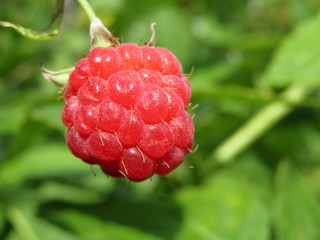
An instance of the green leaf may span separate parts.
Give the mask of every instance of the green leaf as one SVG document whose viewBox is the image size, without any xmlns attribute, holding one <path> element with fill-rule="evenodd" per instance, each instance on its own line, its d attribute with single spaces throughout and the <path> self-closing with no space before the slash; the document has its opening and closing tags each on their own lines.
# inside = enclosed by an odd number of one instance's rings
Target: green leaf
<svg viewBox="0 0 320 240">
<path fill-rule="evenodd" d="M 320 53 L 320 14 L 298 25 L 294 31 L 286 38 L 274 56 L 273 60 L 264 74 L 261 79 L 262 83 L 274 87 L 284 87 L 292 83 L 298 83 L 312 86 L 316 85 L 316 86 L 320 85 L 320 63 L 319 59 Z"/>
<path fill-rule="evenodd" d="M 59 213 L 57 217 L 61 220 L 63 220 L 64 224 L 82 237 L 81 239 L 91 240 L 110 239 L 119 239 L 142 240 L 159 240 L 162 239 L 142 231 L 136 228 L 124 225 L 119 224 L 109 221 L 110 222 L 105 222 L 98 218 L 93 215 L 78 211 L 72 210 L 65 210 Z M 105 212 L 106 216 L 111 213 Z M 127 213 L 130 214 L 130 212 Z"/>
<path fill-rule="evenodd" d="M 1 166 L 0 171 L 0 182 L 2 182 L 4 186 L 8 187 L 11 185 L 18 185 L 24 183 L 27 179 L 42 178 L 46 178 L 50 176 L 63 176 L 76 174 L 90 172 L 90 167 L 79 159 L 78 159 L 71 154 L 67 146 L 63 144 L 48 144 L 46 145 L 38 145 L 25 151 L 13 158 L 5 161 Z"/>
<path fill-rule="evenodd" d="M 15 231 L 10 231 L 10 234 L 9 232 L 5 240 L 26 240 L 22 238 L 21 238 L 20 234 L 19 236 Z"/>
<path fill-rule="evenodd" d="M 26 119 L 28 105 L 25 100 L 22 104 L 22 102 L 14 101 L 15 104 L 11 104 L 1 105 L 0 108 L 0 123 L 1 121 L 0 128 L 0 132 L 3 133 L 17 133 Z"/>
<path fill-rule="evenodd" d="M 12 205 L 8 207 L 7 215 L 15 230 L 23 239 L 34 240 L 46 239 L 51 240 L 61 239 L 66 240 L 75 240 L 79 238 L 64 230 L 59 227 L 52 224 L 34 215 L 34 211 L 30 211 L 30 207 L 21 208 L 17 206 Z"/>
<path fill-rule="evenodd" d="M 62 99 L 61 101 L 58 101 L 46 103 L 40 103 L 37 107 L 33 108 L 31 113 L 34 120 L 44 123 L 48 126 L 52 127 L 52 128 L 60 130 L 63 134 L 66 130 L 66 128 L 63 124 L 61 120 L 61 114 L 63 107 L 64 103 Z"/>
<path fill-rule="evenodd" d="M 214 179 L 211 184 L 204 187 L 191 188 L 181 191 L 177 196 L 184 209 L 185 217 L 182 229 L 177 239 L 190 240 L 197 239 L 232 240 L 244 240 L 267 239 L 268 235 L 269 219 L 268 209 L 255 192 L 255 191 L 239 181 L 230 179 L 222 176 Z"/>
<path fill-rule="evenodd" d="M 192 84 L 193 92 L 195 88 L 201 90 L 205 89 L 206 88 L 213 88 L 212 84 L 215 84 L 220 83 L 224 81 L 238 70 L 240 66 L 239 62 L 220 62 L 222 63 L 212 64 L 206 67 L 198 68 L 196 70 L 192 75 L 190 79 L 192 80 Z"/>
<path fill-rule="evenodd" d="M 7 207 L 7 215 L 8 219 L 17 233 L 19 233 L 20 236 L 25 238 L 26 239 L 34 240 L 38 240 L 38 237 L 34 230 L 34 229 L 31 225 L 31 220 L 29 216 L 28 217 L 28 212 L 23 211 L 22 209 L 16 206 L 12 205 L 11 205 Z"/>
<path fill-rule="evenodd" d="M 45 202 L 54 201 L 69 202 L 75 204 L 82 204 L 91 203 L 89 204 L 97 203 L 101 201 L 101 196 L 97 193 L 93 191 L 94 189 L 89 190 L 89 189 L 82 188 L 63 183 L 48 181 L 46 181 L 38 190 L 38 195 L 41 199 L 41 201 Z M 105 180 L 107 181 L 106 177 Z"/>
<path fill-rule="evenodd" d="M 2 232 L 4 229 L 5 221 L 4 208 L 2 204 L 0 202 L 0 237 L 2 233 Z"/>
<path fill-rule="evenodd" d="M 32 224 L 34 227 L 39 237 L 39 239 L 54 240 L 60 239 L 65 240 L 77 240 L 80 238 L 79 237 L 72 233 L 68 232 L 64 229 L 59 227 L 59 226 L 52 224 L 42 219 L 35 217 L 32 220 Z"/>
<path fill-rule="evenodd" d="M 292 124 L 288 124 L 288 122 L 284 122 L 280 124 L 273 130 L 268 133 L 262 140 L 267 152 L 274 155 L 281 156 L 286 156 L 298 161 L 303 165 L 308 164 L 320 163 L 319 154 L 320 156 L 320 134 L 315 125 L 311 124 L 310 119 L 305 119 L 305 118 L 294 125 L 294 131 L 292 130 L 293 126 Z"/>
<path fill-rule="evenodd" d="M 133 189 L 128 190 L 127 182 L 123 180 L 123 185 L 118 184 L 109 194 L 104 194 L 104 201 L 98 204 L 77 205 L 63 204 L 48 203 L 38 210 L 40 215 L 51 221 L 64 226 L 87 239 L 117 239 L 173 239 L 179 230 L 182 219 L 182 214 L 180 206 L 174 201 L 172 194 L 158 194 L 154 192 L 144 196 Z M 117 183 L 121 183 L 120 178 Z"/>
<path fill-rule="evenodd" d="M 319 165 L 315 167 L 313 165 L 313 169 L 310 171 L 308 171 L 305 177 L 306 177 L 307 183 L 317 196 L 320 196 L 320 183 L 319 185 L 320 179 L 320 165 Z"/>
<path fill-rule="evenodd" d="M 234 44 L 238 39 L 239 34 L 236 29 L 232 26 L 228 26 L 220 22 L 217 16 L 210 12 L 210 14 L 204 15 L 200 17 L 195 18 L 193 22 L 193 29 L 197 37 L 203 41 L 215 45 L 213 46 L 226 47 L 234 46 Z"/>
<path fill-rule="evenodd" d="M 57 0 L 56 3 L 55 7 L 55 11 L 52 17 L 50 25 L 45 29 L 37 31 L 35 30 L 26 28 L 17 24 L 5 21 L 0 21 L 0 26 L 11 28 L 15 29 L 16 31 L 25 37 L 28 38 L 36 40 L 46 40 L 51 38 L 58 34 L 59 30 L 59 27 L 62 19 L 64 7 L 64 0 Z"/>
<path fill-rule="evenodd" d="M 295 169 L 289 162 L 285 161 L 280 164 L 278 169 L 276 181 L 276 190 L 275 213 L 275 232 L 278 239 L 283 239 L 298 240 L 302 239 L 315 240 L 320 239 L 320 231 L 319 227 L 320 217 L 320 207 L 315 197 L 303 180 L 297 169 Z"/>
</svg>

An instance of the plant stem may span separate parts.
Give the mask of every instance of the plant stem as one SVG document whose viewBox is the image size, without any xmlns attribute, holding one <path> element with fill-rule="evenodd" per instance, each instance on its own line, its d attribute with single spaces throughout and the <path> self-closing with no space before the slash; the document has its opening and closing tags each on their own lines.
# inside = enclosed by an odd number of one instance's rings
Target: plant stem
<svg viewBox="0 0 320 240">
<path fill-rule="evenodd" d="M 83 9 L 86 13 L 91 23 L 94 19 L 98 18 L 97 17 L 95 13 L 87 0 L 78 0 L 79 3 Z"/>
<path fill-rule="evenodd" d="M 221 163 L 230 161 L 237 155 L 248 147 L 258 138 L 262 135 L 269 129 L 272 127 L 280 120 L 293 110 L 295 104 L 299 103 L 305 98 L 310 89 L 303 86 L 297 85 L 293 85 L 286 90 L 283 94 L 281 94 L 282 99 L 269 104 L 261 110 L 258 114 L 254 116 L 238 130 L 234 133 L 226 140 L 212 153 L 212 157 L 217 161 Z"/>
</svg>

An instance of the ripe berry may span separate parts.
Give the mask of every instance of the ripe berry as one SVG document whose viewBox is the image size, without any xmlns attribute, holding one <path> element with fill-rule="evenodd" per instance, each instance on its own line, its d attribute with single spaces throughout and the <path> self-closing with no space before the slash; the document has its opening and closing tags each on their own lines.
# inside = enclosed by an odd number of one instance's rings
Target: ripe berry
<svg viewBox="0 0 320 240">
<path fill-rule="evenodd" d="M 180 63 L 172 53 L 166 49 L 146 46 L 141 47 L 131 42 L 113 47 L 97 47 L 92 49 L 86 58 L 80 59 L 70 76 L 65 95 L 65 105 L 62 112 L 62 121 L 69 128 L 66 137 L 68 146 L 73 154 L 89 164 L 98 164 L 106 174 L 115 177 L 124 177 L 133 181 L 141 181 L 151 177 L 155 173 L 159 175 L 166 175 L 180 165 L 192 146 L 194 130 L 192 119 L 187 111 L 187 107 L 191 94 L 190 81 L 183 75 Z"/>
</svg>

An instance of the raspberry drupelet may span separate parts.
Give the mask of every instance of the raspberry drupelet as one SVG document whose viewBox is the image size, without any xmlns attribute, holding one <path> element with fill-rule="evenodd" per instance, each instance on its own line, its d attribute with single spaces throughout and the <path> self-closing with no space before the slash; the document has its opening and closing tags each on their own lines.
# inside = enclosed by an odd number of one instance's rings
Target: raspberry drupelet
<svg viewBox="0 0 320 240">
<path fill-rule="evenodd" d="M 98 164 L 106 174 L 115 177 L 124 177 L 132 181 L 140 181 L 150 178 L 153 174 L 166 175 L 180 165 L 192 147 L 193 143 L 194 128 L 192 119 L 187 110 L 191 92 L 189 80 L 182 73 L 181 65 L 177 59 L 171 52 L 164 48 L 145 46 L 141 47 L 132 43 L 127 43 L 112 47 L 97 47 L 92 49 L 86 58 L 79 60 L 70 76 L 64 97 L 66 102 L 62 114 L 62 120 L 68 129 L 66 137 L 68 147 L 75 156 L 90 164 Z"/>
</svg>

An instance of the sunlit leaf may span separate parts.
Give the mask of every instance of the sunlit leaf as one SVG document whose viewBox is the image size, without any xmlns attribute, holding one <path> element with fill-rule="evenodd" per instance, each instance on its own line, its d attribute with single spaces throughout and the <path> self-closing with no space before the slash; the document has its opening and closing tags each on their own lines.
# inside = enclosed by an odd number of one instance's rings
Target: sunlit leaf
<svg viewBox="0 0 320 240">
<path fill-rule="evenodd" d="M 284 41 L 276 53 L 269 67 L 262 77 L 261 81 L 267 85 L 277 87 L 284 87 L 292 83 L 297 83 L 309 85 L 320 85 L 320 63 L 319 59 L 320 53 L 320 15 L 312 18 L 307 21 L 302 22 Z"/>
</svg>

